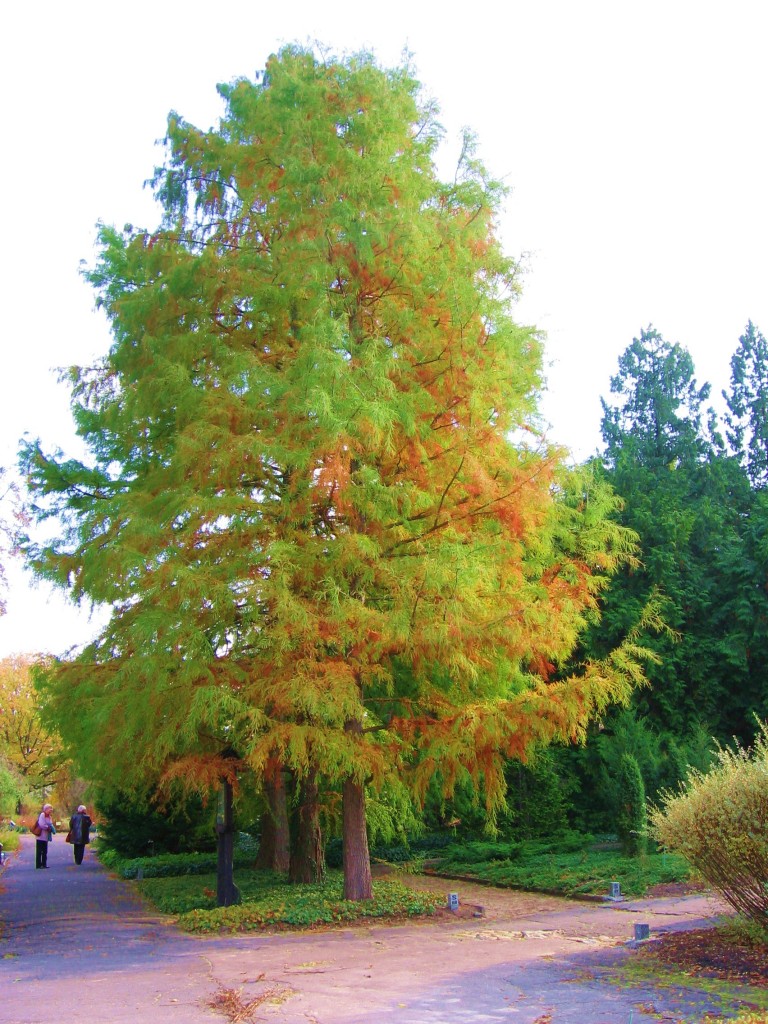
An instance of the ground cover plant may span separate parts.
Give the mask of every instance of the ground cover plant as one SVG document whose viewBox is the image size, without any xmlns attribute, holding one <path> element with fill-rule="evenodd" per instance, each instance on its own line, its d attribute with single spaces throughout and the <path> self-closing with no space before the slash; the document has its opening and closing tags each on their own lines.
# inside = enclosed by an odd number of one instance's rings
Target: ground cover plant
<svg viewBox="0 0 768 1024">
<path fill-rule="evenodd" d="M 691 883 L 691 870 L 685 859 L 677 855 L 661 853 L 648 853 L 635 857 L 626 856 L 619 849 L 596 849 L 591 837 L 569 836 L 566 840 L 538 841 L 515 843 L 471 842 L 449 846 L 433 861 L 428 862 L 431 873 L 457 876 L 501 886 L 573 896 L 578 895 L 608 895 L 611 882 L 620 882 L 623 895 L 634 897 L 645 895 L 653 886 L 670 883 Z"/>
<path fill-rule="evenodd" d="M 268 928 L 306 928 L 371 918 L 397 918 L 429 915 L 444 898 L 432 893 L 417 892 L 396 881 L 375 881 L 372 899 L 362 902 L 343 899 L 343 877 L 341 872 L 331 871 L 323 883 L 295 884 L 271 872 L 245 869 L 237 872 L 236 881 L 242 900 L 240 905 L 220 908 L 216 904 L 216 873 L 146 878 L 138 883 L 141 891 L 161 912 L 179 916 L 177 922 L 183 930 L 193 932 L 244 931 Z"/>
<path fill-rule="evenodd" d="M 100 859 L 104 865 L 125 879 L 183 876 L 208 874 L 217 870 L 217 852 L 205 852 L 174 854 L 167 853 L 131 858 L 121 857 L 115 850 L 103 849 L 99 853 Z M 246 850 L 236 850 L 233 859 L 234 867 L 245 868 L 252 866 L 254 858 L 253 852 Z"/>
</svg>

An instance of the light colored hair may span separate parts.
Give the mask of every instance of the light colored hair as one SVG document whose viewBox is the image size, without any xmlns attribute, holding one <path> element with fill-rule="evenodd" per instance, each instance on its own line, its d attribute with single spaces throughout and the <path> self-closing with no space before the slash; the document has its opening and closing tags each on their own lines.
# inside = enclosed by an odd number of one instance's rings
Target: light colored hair
<svg viewBox="0 0 768 1024">
<path fill-rule="evenodd" d="M 46 804 L 43 805 L 43 811 L 49 810 L 53 809 L 52 805 L 46 803 Z"/>
<path fill-rule="evenodd" d="M 86 806 L 82 804 L 78 806 L 77 811 L 78 813 L 82 813 L 87 811 Z"/>
</svg>

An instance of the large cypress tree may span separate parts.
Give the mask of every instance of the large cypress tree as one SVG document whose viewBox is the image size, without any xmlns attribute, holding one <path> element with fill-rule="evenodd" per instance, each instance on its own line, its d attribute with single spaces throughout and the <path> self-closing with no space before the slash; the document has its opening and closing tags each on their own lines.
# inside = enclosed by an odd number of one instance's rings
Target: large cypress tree
<svg viewBox="0 0 768 1024">
<path fill-rule="evenodd" d="M 504 756 L 524 757 L 531 743 L 578 736 L 590 714 L 626 694 L 643 675 L 631 641 L 566 680 L 552 681 L 594 609 L 604 580 L 631 548 L 629 535 L 609 521 L 614 499 L 586 473 L 570 473 L 536 431 L 541 345 L 535 331 L 514 324 L 510 304 L 517 291 L 516 267 L 502 252 L 493 227 L 505 190 L 487 175 L 467 138 L 453 182 L 441 182 L 432 164 L 441 131 L 409 69 L 381 70 L 368 55 L 330 61 L 291 46 L 270 60 L 262 80 L 220 87 L 227 113 L 208 133 L 170 115 L 167 160 L 153 180 L 164 218 L 157 231 L 101 229 L 99 262 L 89 275 L 112 326 L 114 342 L 100 366 L 72 370 L 73 411 L 90 460 L 67 461 L 31 444 L 23 456 L 40 515 L 58 514 L 65 525 L 52 545 L 27 548 L 36 571 L 70 589 L 74 596 L 112 605 L 111 619 L 96 642 L 76 658 L 58 663 L 45 681 L 48 711 L 95 772 L 165 771 L 205 783 L 228 769 L 218 755 L 228 745 L 258 774 L 285 767 L 313 798 L 322 779 L 343 791 L 345 894 L 354 899 L 371 895 L 365 821 L 365 787 L 407 780 L 421 793 L 437 773 L 448 790 L 463 776 L 482 784 L 490 811 L 504 799 Z"/>
</svg>

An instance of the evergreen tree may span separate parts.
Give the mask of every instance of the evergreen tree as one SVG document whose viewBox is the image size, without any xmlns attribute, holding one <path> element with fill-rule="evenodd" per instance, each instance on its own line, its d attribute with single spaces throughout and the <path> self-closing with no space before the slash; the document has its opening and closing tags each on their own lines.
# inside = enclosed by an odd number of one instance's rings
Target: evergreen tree
<svg viewBox="0 0 768 1024">
<path fill-rule="evenodd" d="M 607 464 L 615 468 L 624 459 L 653 469 L 680 460 L 687 463 L 701 458 L 708 452 L 708 445 L 703 433 L 702 407 L 711 392 L 708 383 L 699 388 L 694 377 L 694 366 L 689 353 L 678 344 L 668 343 L 651 325 L 635 338 L 619 359 L 619 373 L 611 378 L 611 392 L 620 398 L 615 405 L 601 400 L 603 409 L 602 432 Z"/>
<path fill-rule="evenodd" d="M 642 775 L 636 759 L 632 754 L 624 753 L 620 760 L 617 784 L 619 796 L 619 805 L 617 819 L 617 830 L 623 851 L 630 856 L 636 856 L 645 852 L 647 827 L 645 789 Z"/>
<path fill-rule="evenodd" d="M 56 514 L 65 526 L 51 545 L 26 548 L 35 571 L 84 598 L 112 606 L 111 619 L 96 642 L 74 659 L 57 663 L 42 682 L 49 711 L 77 750 L 88 737 L 86 774 L 157 772 L 206 786 L 237 767 L 219 756 L 230 745 L 257 775 L 274 779 L 275 765 L 290 771 L 298 786 L 302 855 L 321 869 L 316 810 L 323 783 L 338 785 L 343 793 L 345 896 L 356 899 L 371 895 L 364 803 L 367 789 L 409 783 L 422 795 L 437 774 L 449 791 L 463 778 L 482 786 L 490 813 L 504 801 L 504 756 L 525 757 L 532 744 L 581 736 L 587 720 L 642 679 L 641 654 L 631 638 L 569 679 L 554 675 L 593 615 L 606 578 L 631 551 L 631 536 L 610 520 L 614 498 L 589 472 L 571 472 L 537 434 L 541 347 L 535 331 L 514 324 L 510 304 L 517 291 L 516 267 L 502 252 L 493 227 L 505 190 L 488 176 L 466 139 L 455 180 L 440 182 L 432 162 L 441 131 L 409 69 L 381 70 L 365 55 L 336 62 L 290 46 L 269 61 L 263 80 L 220 87 L 227 111 L 218 127 L 205 133 L 171 114 L 167 159 L 153 181 L 165 215 L 157 231 L 101 229 L 101 259 L 88 275 L 111 322 L 114 345 L 98 367 L 72 369 L 73 413 L 91 459 L 68 461 L 31 444 L 22 455 L 41 519 Z"/>
<path fill-rule="evenodd" d="M 713 415 L 702 407 L 710 389 L 697 386 L 690 354 L 650 329 L 633 342 L 619 361 L 620 373 L 610 384 L 619 404 L 604 403 L 605 476 L 625 503 L 619 522 L 635 530 L 640 539 L 641 561 L 615 578 L 607 595 L 603 620 L 591 642 L 609 644 L 653 592 L 663 595 L 665 621 L 678 636 L 660 635 L 648 641 L 660 658 L 649 670 L 650 689 L 634 698 L 639 716 L 649 715 L 654 728 L 683 739 L 702 725 L 723 740 L 734 734 L 747 739 L 754 732 L 753 713 L 765 706 L 767 694 L 764 672 L 757 670 L 755 655 L 764 649 L 766 597 L 754 544 L 749 481 L 735 459 L 727 457 L 715 432 Z"/>
<path fill-rule="evenodd" d="M 739 339 L 738 347 L 731 360 L 731 391 L 722 391 L 728 406 L 726 421 L 728 427 L 727 436 L 732 449 L 744 467 L 753 486 L 763 488 L 768 482 L 768 344 L 760 331 L 749 320 L 744 334 Z"/>
</svg>

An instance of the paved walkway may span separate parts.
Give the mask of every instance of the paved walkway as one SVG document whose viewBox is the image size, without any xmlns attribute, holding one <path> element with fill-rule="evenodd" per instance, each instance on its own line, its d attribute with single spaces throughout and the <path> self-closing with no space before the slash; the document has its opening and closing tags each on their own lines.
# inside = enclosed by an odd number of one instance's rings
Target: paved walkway
<svg viewBox="0 0 768 1024">
<path fill-rule="evenodd" d="M 603 905 L 513 893 L 433 879 L 414 882 L 460 893 L 461 916 L 394 927 L 381 925 L 311 933 L 201 938 L 185 936 L 143 906 L 131 885 L 115 879 L 101 868 L 89 849 L 80 868 L 73 864 L 71 848 L 57 835 L 49 852 L 49 870 L 35 871 L 33 838 L 22 836 L 22 848 L 0 875 L 0 1023 L 5 1024 L 46 1024 L 67 1017 L 95 1024 L 215 1024 L 264 1021 L 282 1024 L 524 1024 L 648 1024 L 652 1021 L 700 1021 L 712 1006 L 703 993 L 644 990 L 610 983 L 610 978 L 629 954 L 626 945 L 639 921 L 650 925 L 653 935 L 668 928 L 693 927 L 709 922 L 723 909 L 707 898 L 697 897 Z"/>
</svg>

